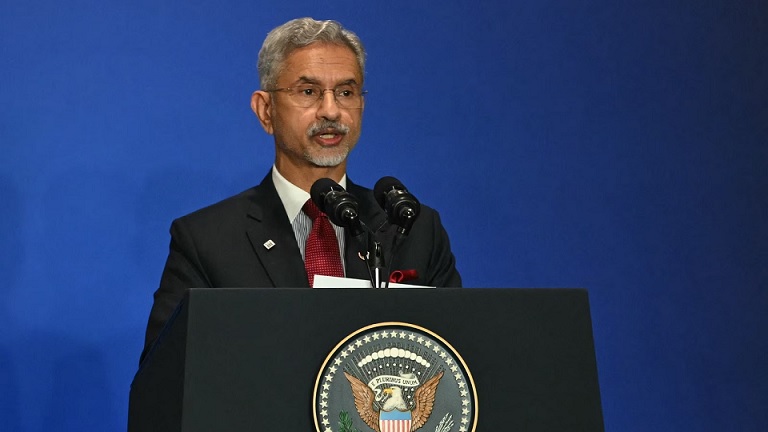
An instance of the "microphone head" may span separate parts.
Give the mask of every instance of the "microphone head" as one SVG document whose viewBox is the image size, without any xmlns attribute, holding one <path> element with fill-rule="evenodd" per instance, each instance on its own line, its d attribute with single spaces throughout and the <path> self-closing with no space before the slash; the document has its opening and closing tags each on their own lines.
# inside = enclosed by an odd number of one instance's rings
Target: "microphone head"
<svg viewBox="0 0 768 432">
<path fill-rule="evenodd" d="M 328 178 L 321 178 L 314 182 L 310 190 L 311 199 L 322 212 L 327 213 L 325 197 L 331 192 L 343 192 L 344 190 L 338 183 Z"/>
<path fill-rule="evenodd" d="M 420 203 L 405 187 L 400 181 L 393 177 L 383 177 L 378 181 L 374 187 L 374 197 L 387 214 L 390 222 L 400 227 L 399 232 L 404 235 L 407 235 L 420 212 Z"/>
<path fill-rule="evenodd" d="M 359 220 L 358 209 L 358 203 L 356 199 L 335 181 L 327 178 L 323 178 L 316 181 L 312 186 L 310 190 L 311 199 L 323 213 L 325 213 L 329 220 L 338 226 L 350 228 L 352 232 L 355 236 L 363 232 L 362 222 Z"/>
<path fill-rule="evenodd" d="M 399 180 L 395 178 L 390 176 L 386 176 L 377 181 L 374 187 L 374 196 L 376 200 L 383 209 L 387 208 L 386 207 L 387 193 L 393 190 L 405 190 L 404 186 Z"/>
</svg>

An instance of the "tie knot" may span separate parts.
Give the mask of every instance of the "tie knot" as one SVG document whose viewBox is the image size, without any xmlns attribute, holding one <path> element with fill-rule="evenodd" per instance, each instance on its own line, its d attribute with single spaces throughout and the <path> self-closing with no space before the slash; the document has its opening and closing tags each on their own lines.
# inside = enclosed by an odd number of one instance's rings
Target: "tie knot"
<svg viewBox="0 0 768 432">
<path fill-rule="evenodd" d="M 326 216 L 316 205 L 311 198 L 304 203 L 302 209 L 313 222 L 320 216 Z"/>
</svg>

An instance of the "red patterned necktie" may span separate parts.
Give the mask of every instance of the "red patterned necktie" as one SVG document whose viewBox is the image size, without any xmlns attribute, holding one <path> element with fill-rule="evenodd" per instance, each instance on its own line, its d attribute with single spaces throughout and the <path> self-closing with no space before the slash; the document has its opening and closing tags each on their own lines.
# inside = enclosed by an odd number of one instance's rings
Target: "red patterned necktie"
<svg viewBox="0 0 768 432">
<path fill-rule="evenodd" d="M 325 214 L 309 199 L 302 208 L 312 221 L 312 227 L 306 243 L 305 254 L 305 266 L 307 273 L 310 287 L 314 286 L 314 275 L 319 274 L 329 276 L 344 277 L 338 242 L 335 231 Z"/>
</svg>

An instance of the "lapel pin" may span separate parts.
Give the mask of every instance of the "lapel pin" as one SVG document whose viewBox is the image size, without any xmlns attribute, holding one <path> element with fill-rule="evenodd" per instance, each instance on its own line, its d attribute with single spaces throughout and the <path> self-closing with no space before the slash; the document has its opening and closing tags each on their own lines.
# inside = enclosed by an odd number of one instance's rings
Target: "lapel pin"
<svg viewBox="0 0 768 432">
<path fill-rule="evenodd" d="M 274 241 L 270 239 L 263 243 L 263 245 L 268 251 L 276 245 Z"/>
</svg>

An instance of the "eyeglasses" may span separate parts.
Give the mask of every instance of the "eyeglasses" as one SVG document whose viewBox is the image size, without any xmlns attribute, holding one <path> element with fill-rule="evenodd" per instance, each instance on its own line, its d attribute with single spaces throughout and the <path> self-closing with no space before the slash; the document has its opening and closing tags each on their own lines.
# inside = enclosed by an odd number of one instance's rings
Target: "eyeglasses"
<svg viewBox="0 0 768 432">
<path fill-rule="evenodd" d="M 272 89 L 267 92 L 283 92 L 287 93 L 290 99 L 297 107 L 308 108 L 315 106 L 324 98 L 325 93 L 329 91 L 333 93 L 335 101 L 340 108 L 349 109 L 361 109 L 363 105 L 363 96 L 368 92 L 359 90 L 357 87 L 350 85 L 343 85 L 332 88 L 323 88 L 317 85 L 306 84 L 293 87 Z"/>
</svg>

